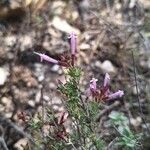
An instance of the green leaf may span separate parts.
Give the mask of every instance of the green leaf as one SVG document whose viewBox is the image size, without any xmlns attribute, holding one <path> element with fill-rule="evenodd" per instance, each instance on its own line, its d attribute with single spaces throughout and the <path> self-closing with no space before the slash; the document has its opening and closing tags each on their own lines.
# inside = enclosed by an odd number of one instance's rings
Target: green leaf
<svg viewBox="0 0 150 150">
<path fill-rule="evenodd" d="M 111 118 L 112 123 L 116 124 L 114 125 L 127 124 L 128 120 L 128 118 L 122 113 L 114 111 L 112 111 L 109 116 L 110 120 Z"/>
<path fill-rule="evenodd" d="M 71 77 L 75 78 L 79 78 L 81 75 L 81 69 L 76 67 L 72 67 L 71 69 L 70 67 L 67 73 L 67 75 L 69 75 Z"/>
</svg>

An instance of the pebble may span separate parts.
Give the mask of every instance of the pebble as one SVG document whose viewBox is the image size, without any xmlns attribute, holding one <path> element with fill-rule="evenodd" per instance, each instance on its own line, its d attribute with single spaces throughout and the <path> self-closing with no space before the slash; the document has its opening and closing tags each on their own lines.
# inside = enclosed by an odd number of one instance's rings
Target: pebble
<svg viewBox="0 0 150 150">
<path fill-rule="evenodd" d="M 0 112 L 4 112 L 5 111 L 5 107 L 1 104 L 0 105 Z"/>
<path fill-rule="evenodd" d="M 143 6 L 145 9 L 149 9 L 150 7 L 150 1 L 148 0 L 139 0 L 139 1 Z"/>
<path fill-rule="evenodd" d="M 44 80 L 44 75 L 42 74 L 38 76 L 38 81 L 41 82 Z"/>
<path fill-rule="evenodd" d="M 81 32 L 77 29 L 73 27 L 65 20 L 60 18 L 61 17 L 55 16 L 53 20 L 52 21 L 52 25 L 57 29 L 61 31 L 70 34 L 68 33 L 75 32 L 78 36 L 80 33 Z"/>
<path fill-rule="evenodd" d="M 50 97 L 51 96 L 43 95 L 43 99 L 47 102 L 49 102 L 51 100 Z"/>
<path fill-rule="evenodd" d="M 58 72 L 58 71 L 60 67 L 59 65 L 55 65 L 50 69 L 54 72 Z"/>
<path fill-rule="evenodd" d="M 51 103 L 52 105 L 57 104 L 55 105 L 60 104 L 62 103 L 62 102 L 60 98 L 55 96 L 55 97 L 52 98 L 52 102 Z"/>
<path fill-rule="evenodd" d="M 32 39 L 31 35 L 24 35 L 26 36 L 22 36 L 20 39 L 21 45 L 21 49 L 22 51 L 30 47 L 32 47 L 33 42 Z"/>
<path fill-rule="evenodd" d="M 110 73 L 116 73 L 116 69 L 112 63 L 108 60 L 105 60 L 99 67 L 101 68 L 104 73 L 107 73 L 105 72 Z"/>
<path fill-rule="evenodd" d="M 5 71 L 7 70 L 1 67 L 0 68 L 0 86 L 4 85 L 4 84 L 6 81 L 9 74 L 8 71 Z"/>
<path fill-rule="evenodd" d="M 27 138 L 23 138 L 19 140 L 15 143 L 14 148 L 18 149 L 19 150 L 24 150 L 24 148 L 28 143 L 28 139 Z"/>
<path fill-rule="evenodd" d="M 33 100 L 29 100 L 28 103 L 28 105 L 32 106 L 30 107 L 35 107 L 35 102 Z"/>
<path fill-rule="evenodd" d="M 136 95 L 137 95 L 137 89 L 135 85 L 133 88 L 133 94 Z M 138 92 L 140 95 L 141 91 L 138 87 Z"/>
<path fill-rule="evenodd" d="M 52 89 L 56 89 L 56 84 L 52 82 L 49 83 L 49 88 Z"/>
<path fill-rule="evenodd" d="M 39 90 L 36 94 L 35 98 L 35 102 L 38 103 L 40 102 L 41 98 L 41 90 Z"/>
<path fill-rule="evenodd" d="M 142 60 L 141 59 L 140 64 L 143 68 L 147 68 L 150 69 L 150 58 L 147 59 L 149 60 Z"/>
<path fill-rule="evenodd" d="M 86 50 L 90 49 L 90 45 L 85 43 L 82 43 L 79 47 L 80 50 Z"/>
<path fill-rule="evenodd" d="M 5 38 L 5 44 L 8 46 L 13 46 L 15 44 L 17 37 L 13 35 L 9 35 L 9 36 Z"/>
<path fill-rule="evenodd" d="M 54 1 L 52 4 L 51 8 L 55 15 L 61 15 L 63 12 L 66 6 L 66 3 L 62 1 L 58 0 L 59 1 Z"/>
<path fill-rule="evenodd" d="M 12 107 L 12 103 L 11 99 L 10 99 L 6 97 L 2 97 L 1 100 L 1 101 L 4 105 L 8 107 Z"/>
<path fill-rule="evenodd" d="M 10 112 L 5 112 L 5 117 L 7 118 L 11 118 L 13 114 L 12 111 Z"/>
<path fill-rule="evenodd" d="M 97 60 L 95 63 L 95 66 L 99 68 L 100 66 L 101 68 L 102 63 L 101 62 Z"/>
</svg>

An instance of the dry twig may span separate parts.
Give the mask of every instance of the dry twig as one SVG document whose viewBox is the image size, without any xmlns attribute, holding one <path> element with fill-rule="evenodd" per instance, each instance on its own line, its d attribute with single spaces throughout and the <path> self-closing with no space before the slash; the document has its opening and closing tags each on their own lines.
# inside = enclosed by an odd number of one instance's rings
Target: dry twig
<svg viewBox="0 0 150 150">
<path fill-rule="evenodd" d="M 108 112 L 109 112 L 114 109 L 114 108 L 119 106 L 121 103 L 119 101 L 115 101 L 112 105 L 108 106 L 99 113 L 97 118 L 96 121 L 99 122 L 102 116 Z"/>
</svg>

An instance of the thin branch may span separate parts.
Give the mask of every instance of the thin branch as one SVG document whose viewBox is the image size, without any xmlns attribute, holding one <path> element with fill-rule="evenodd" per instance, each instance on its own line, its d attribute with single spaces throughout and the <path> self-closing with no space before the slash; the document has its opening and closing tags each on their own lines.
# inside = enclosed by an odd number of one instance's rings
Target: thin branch
<svg viewBox="0 0 150 150">
<path fill-rule="evenodd" d="M 1 143 L 4 150 L 9 150 L 3 137 L 0 137 L 0 143 Z"/>
<path fill-rule="evenodd" d="M 132 49 L 132 56 L 134 71 L 135 85 L 136 86 L 137 98 L 140 112 L 140 115 L 142 119 L 144 124 L 145 124 L 145 128 L 146 127 L 149 134 L 150 134 L 150 130 L 147 125 L 146 120 L 145 120 L 142 108 L 140 101 L 140 99 L 138 87 L 137 79 L 136 72 L 136 67 L 135 62 L 134 53 Z"/>
<path fill-rule="evenodd" d="M 107 107 L 99 113 L 97 119 L 96 120 L 97 122 L 101 120 L 99 119 L 105 114 L 108 112 L 109 112 L 116 107 L 118 107 L 121 103 L 119 101 L 115 101 L 113 104 L 108 107 Z"/>
<path fill-rule="evenodd" d="M 117 140 L 117 137 L 111 141 L 108 145 L 105 150 L 110 150 L 111 148 Z"/>
</svg>

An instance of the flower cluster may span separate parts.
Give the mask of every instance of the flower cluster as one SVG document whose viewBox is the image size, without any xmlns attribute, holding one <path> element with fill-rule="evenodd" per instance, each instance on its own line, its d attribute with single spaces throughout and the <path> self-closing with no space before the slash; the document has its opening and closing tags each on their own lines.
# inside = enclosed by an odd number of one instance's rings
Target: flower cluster
<svg viewBox="0 0 150 150">
<path fill-rule="evenodd" d="M 76 38 L 77 40 L 76 34 L 72 32 L 68 38 L 70 46 L 71 51 L 69 55 L 61 55 L 59 59 L 55 59 L 43 54 L 37 52 L 33 52 L 40 57 L 41 61 L 46 61 L 50 63 L 55 64 L 62 66 L 67 67 L 67 70 L 65 76 L 65 82 L 58 81 L 58 88 L 57 88 L 62 95 L 63 96 L 64 104 L 66 112 L 65 111 L 61 111 L 57 114 L 49 112 L 48 116 L 50 116 L 48 121 L 40 122 L 40 124 L 34 123 L 34 121 L 32 126 L 35 130 L 38 125 L 40 130 L 43 124 L 48 125 L 50 138 L 46 144 L 50 143 L 52 145 L 52 149 L 63 149 L 63 146 L 70 145 L 66 148 L 81 149 L 102 149 L 103 143 L 100 137 L 97 133 L 98 126 L 97 125 L 98 122 L 97 115 L 100 109 L 100 108 L 97 102 L 102 101 L 107 101 L 118 98 L 123 97 L 124 93 L 121 89 L 116 92 L 112 93 L 110 89 L 110 74 L 106 73 L 102 84 L 100 87 L 97 83 L 99 79 L 93 78 L 91 79 L 88 87 L 84 94 L 88 97 L 92 97 L 95 101 L 84 103 L 84 99 L 82 99 L 82 93 L 80 87 L 80 82 L 82 71 L 79 67 L 76 67 L 75 63 L 77 51 L 77 45 Z M 18 115 L 19 119 L 25 120 L 23 112 Z M 71 132 L 66 130 L 66 126 L 70 125 Z M 66 122 L 68 117 L 69 116 L 70 123 Z"/>
<path fill-rule="evenodd" d="M 92 78 L 92 81 L 91 79 L 89 87 L 85 92 L 85 93 L 87 97 L 92 96 L 97 100 L 110 100 L 122 97 L 124 94 L 124 92 L 120 90 L 116 91 L 118 92 L 112 93 L 110 92 L 109 87 L 110 81 L 110 77 L 108 73 L 106 73 L 105 76 L 103 84 L 101 87 L 98 87 L 97 84 L 98 79 Z"/>
<path fill-rule="evenodd" d="M 60 60 L 57 60 L 46 55 L 41 53 L 35 52 L 34 53 L 39 56 L 40 56 L 41 63 L 43 60 L 44 60 L 50 63 L 57 64 L 61 66 L 67 67 L 72 66 L 74 66 L 76 56 L 77 50 L 76 42 L 77 44 L 76 40 L 76 36 L 74 32 L 72 32 L 68 37 L 70 45 L 71 52 L 71 56 L 66 56 L 68 55 L 64 56 L 61 56 Z"/>
</svg>

